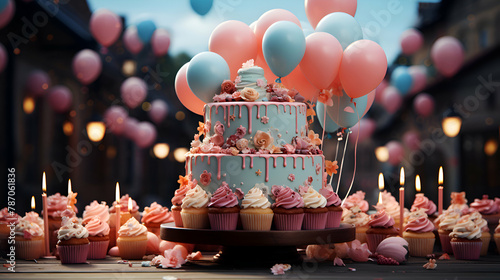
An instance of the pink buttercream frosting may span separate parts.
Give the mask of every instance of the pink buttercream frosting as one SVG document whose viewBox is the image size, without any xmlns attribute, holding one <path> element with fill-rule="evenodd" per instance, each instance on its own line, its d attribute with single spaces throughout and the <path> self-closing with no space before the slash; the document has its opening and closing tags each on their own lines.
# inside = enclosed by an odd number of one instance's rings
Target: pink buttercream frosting
<svg viewBox="0 0 500 280">
<path fill-rule="evenodd" d="M 488 195 L 483 195 L 483 199 L 475 199 L 473 203 L 470 204 L 470 208 L 475 210 L 479 212 L 484 215 L 489 215 L 498 213 L 499 208 L 498 207 L 498 206 L 493 199 L 488 199 Z"/>
<path fill-rule="evenodd" d="M 105 236 L 109 235 L 110 229 L 110 228 L 107 222 L 103 222 L 100 218 L 99 216 L 93 216 L 88 222 L 85 226 L 90 236 Z"/>
<path fill-rule="evenodd" d="M 223 182 L 223 183 L 215 192 L 212 196 L 209 203 L 208 207 L 213 207 L 217 208 L 228 207 L 226 208 L 234 207 L 238 205 L 238 200 L 236 196 L 228 186 L 227 183 Z"/>
<path fill-rule="evenodd" d="M 419 193 L 415 195 L 415 199 L 411 208 L 410 211 L 415 211 L 418 209 L 426 209 L 426 213 L 427 215 L 431 215 L 435 213 L 437 209 L 436 205 L 423 194 Z"/>
<path fill-rule="evenodd" d="M 30 222 L 35 223 L 40 226 L 40 228 L 44 229 L 44 222 L 42 218 L 38 216 L 40 215 L 39 214 L 33 211 L 29 212 L 27 212 L 23 218 L 24 219 Z"/>
<path fill-rule="evenodd" d="M 128 200 L 131 199 L 132 199 L 132 208 L 130 212 L 133 213 L 137 212 L 139 210 L 139 206 L 137 205 L 136 201 L 131 198 L 127 193 L 126 195 L 122 196 L 120 200 L 120 209 L 122 212 L 128 212 Z M 113 205 L 110 209 L 110 213 L 114 213 L 115 211 L 116 204 L 117 204 L 115 200 L 113 203 Z"/>
<path fill-rule="evenodd" d="M 281 207 L 287 209 L 296 208 L 300 208 L 304 207 L 304 203 L 303 199 L 300 194 L 287 187 L 273 185 L 271 191 L 275 199 L 275 204 L 274 202 L 273 207 Z"/>
<path fill-rule="evenodd" d="M 12 222 L 17 223 L 20 218 L 21 220 L 21 216 L 15 213 L 12 214 L 12 216 L 9 212 L 7 207 L 6 207 L 1 210 L 0 211 L 0 223 L 7 223 L 7 224 Z"/>
<path fill-rule="evenodd" d="M 187 192 L 191 189 L 197 186 L 197 180 L 191 180 L 193 181 L 189 181 L 188 184 L 184 185 L 182 185 L 175 191 L 174 196 L 171 201 L 173 205 L 180 206 L 182 203 L 182 201 L 186 195 Z"/>
<path fill-rule="evenodd" d="M 374 214 L 370 215 L 370 220 L 368 223 L 369 226 L 374 227 L 380 227 L 387 228 L 392 227 L 395 223 L 393 218 L 384 211 L 386 210 L 381 210 Z"/>
<path fill-rule="evenodd" d="M 165 223 L 174 222 L 172 214 L 167 207 L 163 207 L 159 204 L 155 202 L 153 202 L 149 207 L 145 207 L 141 221 L 144 223 Z"/>
<path fill-rule="evenodd" d="M 89 222 L 93 217 L 97 216 L 99 217 L 101 221 L 107 222 L 109 218 L 109 206 L 104 201 L 100 203 L 95 200 L 94 201 L 89 204 L 91 205 L 87 205 L 83 213 L 83 222 L 81 223 L 85 224 Z"/>
<path fill-rule="evenodd" d="M 67 197 L 60 194 L 61 193 L 57 193 L 55 194 L 47 197 L 47 203 L 48 215 L 52 217 L 62 217 L 62 212 L 68 208 Z M 73 212 L 78 213 L 77 207 L 73 206 Z"/>
<path fill-rule="evenodd" d="M 348 197 L 347 198 L 344 203 L 343 206 L 348 209 L 356 205 L 360 208 L 361 211 L 366 212 L 367 212 L 369 208 L 369 204 L 368 203 L 365 199 L 365 192 L 361 191 L 356 191 L 358 192 L 354 193 Z"/>
<path fill-rule="evenodd" d="M 336 206 L 340 206 L 341 204 L 341 200 L 338 195 L 338 194 L 334 192 L 332 186 L 329 184 L 324 187 L 322 187 L 319 191 L 320 194 L 324 196 L 327 200 L 327 202 L 326 206 L 332 206 L 332 205 Z"/>
<path fill-rule="evenodd" d="M 406 225 L 404 230 L 406 231 L 410 231 L 419 233 L 423 233 L 430 232 L 434 230 L 434 226 L 432 222 L 428 219 L 426 214 L 424 212 L 420 217 L 409 220 L 407 225 Z"/>
</svg>

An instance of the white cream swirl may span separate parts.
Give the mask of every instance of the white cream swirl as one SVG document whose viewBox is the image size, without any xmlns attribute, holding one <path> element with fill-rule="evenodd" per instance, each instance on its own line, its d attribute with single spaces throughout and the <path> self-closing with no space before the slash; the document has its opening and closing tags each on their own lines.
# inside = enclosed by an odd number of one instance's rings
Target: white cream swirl
<svg viewBox="0 0 500 280">
<path fill-rule="evenodd" d="M 453 230 L 453 229 L 457 222 L 460 217 L 460 212 L 456 211 L 450 211 L 452 212 L 445 213 L 441 220 L 439 224 L 439 229 L 444 230 Z"/>
<path fill-rule="evenodd" d="M 452 238 L 463 238 L 471 240 L 480 238 L 482 234 L 481 230 L 473 221 L 469 219 L 465 219 L 460 221 L 454 226 L 453 231 L 448 235 Z"/>
<path fill-rule="evenodd" d="M 59 229 L 57 238 L 60 240 L 68 240 L 72 238 L 76 238 L 80 239 L 83 238 L 87 238 L 89 234 L 86 228 L 84 227 L 80 224 L 76 224 L 72 222 L 67 222 Z"/>
<path fill-rule="evenodd" d="M 307 208 L 322 208 L 326 207 L 326 205 L 327 201 L 325 197 L 311 187 L 309 187 L 307 191 L 307 192 L 301 194 L 304 202 L 304 207 Z"/>
<path fill-rule="evenodd" d="M 484 219 L 480 213 L 481 212 L 474 211 L 469 215 L 471 220 L 483 231 L 489 231 L 488 224 L 488 222 Z"/>
<path fill-rule="evenodd" d="M 250 208 L 261 208 L 263 209 L 270 208 L 271 204 L 267 198 L 263 194 L 262 190 L 257 187 L 253 187 L 253 188 L 249 190 L 242 201 L 241 206 L 243 209 Z"/>
<path fill-rule="evenodd" d="M 44 235 L 43 234 L 43 229 L 37 224 L 25 218 L 22 218 L 17 221 L 20 221 L 16 224 L 15 229 L 15 235 L 23 236 L 32 236 L 36 237 Z"/>
<path fill-rule="evenodd" d="M 138 222 L 134 217 L 132 217 L 120 227 L 119 232 L 118 231 L 119 236 L 135 237 L 148 234 L 147 233 L 147 228 L 143 225 Z"/>
<path fill-rule="evenodd" d="M 199 184 L 195 188 L 191 189 L 187 192 L 185 197 L 183 198 L 181 207 L 184 208 L 202 208 L 207 206 L 210 200 L 210 196 L 208 195 L 206 191 L 201 188 Z"/>
</svg>

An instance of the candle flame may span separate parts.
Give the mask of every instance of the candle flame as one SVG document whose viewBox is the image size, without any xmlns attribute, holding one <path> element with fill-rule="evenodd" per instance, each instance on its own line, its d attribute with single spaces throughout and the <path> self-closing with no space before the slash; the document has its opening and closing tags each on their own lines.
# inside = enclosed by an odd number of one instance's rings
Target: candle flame
<svg viewBox="0 0 500 280">
<path fill-rule="evenodd" d="M 47 173 L 43 172 L 42 181 L 42 191 L 45 193 L 47 189 L 46 186 L 46 174 Z"/>
<path fill-rule="evenodd" d="M 132 199 L 130 197 L 128 200 L 128 210 L 130 213 L 133 207 L 132 203 Z"/>
<path fill-rule="evenodd" d="M 384 178 L 383 173 L 379 173 L 378 180 L 378 186 L 379 190 L 383 190 L 385 186 L 384 182 Z"/>
<path fill-rule="evenodd" d="M 115 197 L 115 199 L 117 203 L 118 205 L 120 201 L 120 189 L 118 181 L 116 184 Z"/>
<path fill-rule="evenodd" d="M 381 205 L 382 203 L 382 194 L 383 193 L 379 192 L 378 202 L 377 205 Z"/>
<path fill-rule="evenodd" d="M 401 167 L 400 176 L 400 184 L 402 187 L 405 183 L 405 176 L 404 167 Z"/>
<path fill-rule="evenodd" d="M 417 192 L 420 192 L 421 190 L 421 183 L 420 176 L 418 175 L 416 175 L 415 180 L 415 188 Z"/>
<path fill-rule="evenodd" d="M 68 179 L 68 196 L 73 193 L 72 190 L 71 179 Z"/>
<path fill-rule="evenodd" d="M 440 166 L 439 171 L 438 179 L 438 183 L 441 187 L 443 184 L 443 168 L 444 167 Z"/>
<path fill-rule="evenodd" d="M 31 209 L 34 210 L 35 210 L 36 206 L 35 202 L 35 198 L 36 197 L 32 196 L 31 201 Z"/>
</svg>

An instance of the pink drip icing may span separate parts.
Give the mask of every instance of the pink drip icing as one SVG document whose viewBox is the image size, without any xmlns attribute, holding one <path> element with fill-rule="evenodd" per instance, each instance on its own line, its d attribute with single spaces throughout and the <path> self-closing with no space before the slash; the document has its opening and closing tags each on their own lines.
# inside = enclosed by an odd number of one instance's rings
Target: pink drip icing
<svg viewBox="0 0 500 280">
<path fill-rule="evenodd" d="M 314 158 L 315 157 L 311 156 L 312 162 L 313 167 L 314 165 Z"/>
<path fill-rule="evenodd" d="M 283 166 L 286 167 L 287 165 L 286 159 L 283 155 Z"/>
<path fill-rule="evenodd" d="M 276 168 L 277 166 L 277 158 L 279 157 L 274 158 L 274 160 L 273 167 Z"/>
<path fill-rule="evenodd" d="M 250 168 L 253 168 L 253 157 L 250 157 Z"/>
<path fill-rule="evenodd" d="M 305 170 L 305 159 L 307 158 L 303 157 L 302 160 L 302 169 Z"/>
<path fill-rule="evenodd" d="M 242 105 L 241 104 L 237 106 L 239 106 L 239 118 L 242 118 Z"/>
<path fill-rule="evenodd" d="M 269 180 L 269 158 L 271 157 L 265 157 L 266 161 L 265 170 L 266 168 L 265 172 L 266 174 L 265 181 L 268 182 Z"/>
<path fill-rule="evenodd" d="M 249 104 L 245 104 L 246 108 L 247 106 L 248 114 L 248 134 L 251 134 L 252 132 L 252 109 L 253 105 Z"/>
<path fill-rule="evenodd" d="M 260 105 L 257 105 L 257 112 L 256 119 L 260 119 Z"/>
<path fill-rule="evenodd" d="M 201 162 L 204 162 L 204 156 L 199 157 L 201 158 Z"/>
<path fill-rule="evenodd" d="M 267 118 L 268 114 L 268 104 L 266 104 L 265 107 L 266 108 L 265 111 L 265 115 Z"/>
<path fill-rule="evenodd" d="M 191 167 L 190 165 L 190 170 L 192 173 L 193 167 L 193 161 L 191 158 L 190 163 Z M 196 163 L 197 157 L 195 156 L 194 164 L 196 165 Z"/>
<path fill-rule="evenodd" d="M 284 114 L 285 113 L 287 112 L 286 106 L 288 105 L 283 105 Z"/>
<path fill-rule="evenodd" d="M 245 169 L 245 163 L 246 157 L 244 156 L 242 156 L 242 169 Z"/>
<path fill-rule="evenodd" d="M 220 180 L 221 178 L 221 160 L 222 156 L 221 155 L 217 155 L 219 156 L 216 156 L 218 163 L 218 170 L 217 179 Z"/>
<path fill-rule="evenodd" d="M 228 129 L 230 126 L 230 118 L 231 112 L 230 114 L 231 110 L 231 106 L 228 107 L 228 112 L 227 125 Z M 234 113 L 234 110 L 233 111 Z"/>
<path fill-rule="evenodd" d="M 207 164 L 210 165 L 211 159 L 210 161 L 211 157 L 209 156 L 207 156 Z"/>
<path fill-rule="evenodd" d="M 297 107 L 295 107 L 296 109 L 296 121 L 295 119 L 296 123 L 296 135 L 298 132 L 298 118 Z M 291 113 L 291 110 L 290 111 Z"/>
<path fill-rule="evenodd" d="M 296 168 L 296 164 L 297 156 L 293 156 L 293 162 L 294 166 L 293 166 L 295 170 Z"/>
</svg>

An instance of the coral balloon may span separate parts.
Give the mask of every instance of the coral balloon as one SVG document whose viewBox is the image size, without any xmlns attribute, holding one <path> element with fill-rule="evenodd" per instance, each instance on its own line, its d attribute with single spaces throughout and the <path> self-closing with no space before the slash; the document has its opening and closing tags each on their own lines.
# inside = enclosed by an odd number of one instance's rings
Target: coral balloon
<svg viewBox="0 0 500 280">
<path fill-rule="evenodd" d="M 126 121 L 128 117 L 128 114 L 126 110 L 122 107 L 117 105 L 113 105 L 105 111 L 104 116 L 104 121 L 108 130 L 114 134 L 119 135 L 123 134 L 125 132 L 126 126 Z"/>
<path fill-rule="evenodd" d="M 382 102 L 383 93 L 386 88 L 390 85 L 387 81 L 387 80 L 384 79 L 377 87 L 375 90 L 376 91 L 375 98 L 375 102 L 381 104 Z"/>
<path fill-rule="evenodd" d="M 367 94 L 377 87 L 380 84 L 384 77 L 387 69 L 387 59 L 383 49 L 375 42 L 368 40 L 360 40 L 351 44 L 345 49 L 340 68 L 340 81 L 346 93 L 352 98 L 357 98 Z"/>
<path fill-rule="evenodd" d="M 290 89 L 295 89 L 307 100 L 315 100 L 313 99 L 319 95 L 319 89 L 318 89 L 310 83 L 304 75 L 299 66 L 297 66 L 290 74 L 285 77 L 281 79 L 284 86 Z M 273 79 L 267 81 L 271 82 L 274 81 L 277 77 L 273 75 Z"/>
<path fill-rule="evenodd" d="M 305 0 L 305 9 L 307 17 L 309 21 L 313 28 L 315 28 L 321 19 L 327 15 L 336 12 L 341 12 L 346 13 L 354 17 L 357 7 L 357 0 Z"/>
<path fill-rule="evenodd" d="M 413 131 L 407 131 L 403 136 L 403 142 L 405 145 L 407 147 L 412 150 L 418 150 L 420 147 L 420 142 L 421 144 L 420 138 L 417 132 Z"/>
<path fill-rule="evenodd" d="M 138 147 L 142 148 L 146 148 L 152 145 L 156 139 L 157 133 L 155 127 L 151 123 L 147 122 L 140 122 L 137 127 L 137 133 L 135 137 L 134 136 L 134 141 L 137 145 Z"/>
<path fill-rule="evenodd" d="M 135 54 L 139 53 L 142 49 L 144 45 L 140 39 L 137 33 L 137 29 L 136 26 L 129 26 L 125 31 L 123 37 L 124 44 L 127 49 L 130 53 Z"/>
<path fill-rule="evenodd" d="M 382 100 L 382 105 L 386 110 L 387 111 L 392 114 L 396 112 L 400 107 L 402 105 L 403 99 L 401 95 L 398 90 L 394 87 L 393 86 L 389 86 L 384 90 Z"/>
<path fill-rule="evenodd" d="M 362 118 L 359 123 L 351 127 L 352 135 L 351 134 L 351 139 L 356 139 L 356 137 L 359 137 L 358 142 L 362 142 L 371 137 L 374 132 L 376 128 L 376 123 L 374 120 L 366 118 Z"/>
<path fill-rule="evenodd" d="M 27 85 L 27 91 L 34 96 L 39 97 L 45 94 L 45 93 L 48 89 L 51 83 L 50 78 L 46 72 L 40 70 L 36 70 L 29 74 Z"/>
<path fill-rule="evenodd" d="M 230 70 L 230 77 L 236 77 L 238 69 L 241 68 L 242 64 L 243 63 L 250 59 L 256 59 L 258 47 L 256 37 L 251 28 L 243 22 L 235 20 L 229 20 L 218 25 L 213 31 L 210 37 L 208 46 L 210 51 L 218 54 L 224 58 L 228 65 Z"/>
<path fill-rule="evenodd" d="M 211 52 L 203 52 L 196 55 L 191 59 L 186 75 L 189 87 L 197 97 L 207 103 L 213 102 L 213 97 L 220 92 L 222 82 L 230 78 L 230 74 L 229 67 L 225 60 L 218 54 Z"/>
<path fill-rule="evenodd" d="M 48 96 L 49 100 L 49 103 L 53 110 L 58 113 L 63 113 L 67 112 L 71 108 L 72 102 L 72 94 L 70 90 L 66 86 L 60 85 L 59 86 L 55 86 L 51 88 Z"/>
<path fill-rule="evenodd" d="M 3 44 L 0 43 L 0 73 L 2 73 L 6 66 L 8 61 L 8 57 L 7 52 Z"/>
<path fill-rule="evenodd" d="M 84 49 L 77 53 L 73 59 L 72 67 L 74 73 L 77 78 L 82 84 L 87 85 L 93 82 L 97 79 L 101 72 L 102 68 L 102 63 L 99 55 L 95 52 L 89 49 Z"/>
<path fill-rule="evenodd" d="M 414 53 L 419 50 L 422 46 L 424 41 L 422 33 L 419 30 L 412 28 L 405 30 L 401 35 L 400 38 L 401 47 L 403 54 L 410 55 Z"/>
<path fill-rule="evenodd" d="M 146 255 L 155 254 L 155 255 L 160 254 L 159 246 L 160 242 L 160 240 L 158 237 L 158 236 L 151 232 L 147 232 L 147 244 Z"/>
<path fill-rule="evenodd" d="M 3 10 L 0 11 L 0 28 L 2 28 L 6 26 L 12 19 L 15 13 L 15 2 L 12 0 L 8 0 L 8 2 L 6 6 Z"/>
<path fill-rule="evenodd" d="M 413 107 L 416 113 L 422 117 L 426 117 L 430 116 L 434 112 L 435 104 L 434 98 L 430 95 L 426 93 L 419 93 L 415 98 L 413 103 Z"/>
<path fill-rule="evenodd" d="M 121 97 L 126 105 L 131 109 L 135 108 L 142 103 L 145 99 L 147 95 L 147 87 L 146 83 L 142 79 L 135 77 L 130 77 L 123 82 L 120 89 Z"/>
<path fill-rule="evenodd" d="M 300 21 L 294 14 L 287 10 L 281 9 L 274 9 L 268 11 L 261 15 L 257 22 L 255 26 L 254 32 L 257 40 L 258 51 L 258 55 L 263 56 L 262 47 L 262 43 L 264 35 L 268 28 L 273 24 L 279 21 L 289 21 L 294 23 L 298 26 L 301 27 Z"/>
<path fill-rule="evenodd" d="M 421 91 L 425 88 L 427 81 L 427 69 L 425 66 L 421 65 L 413 65 L 408 68 L 408 73 L 411 75 L 412 79 L 412 85 L 410 89 L 410 93 L 415 94 L 413 93 L 417 93 Z"/>
<path fill-rule="evenodd" d="M 326 89 L 334 80 L 338 74 L 343 52 L 342 47 L 336 38 L 329 34 L 324 32 L 317 32 L 310 35 L 306 38 L 306 49 L 303 57 L 300 63 L 300 69 L 309 82 L 317 88 L 322 89 Z"/>
<path fill-rule="evenodd" d="M 93 13 L 90 19 L 90 31 L 93 36 L 99 43 L 105 47 L 111 46 L 119 37 L 121 33 L 122 29 L 122 21 L 120 17 L 114 13 L 106 9 L 101 8 Z"/>
<path fill-rule="evenodd" d="M 152 102 L 150 111 L 148 113 L 151 119 L 157 124 L 161 123 L 164 120 L 168 113 L 168 107 L 166 102 L 158 99 Z"/>
<path fill-rule="evenodd" d="M 156 24 L 151 20 L 145 20 L 140 22 L 136 25 L 137 29 L 137 34 L 142 43 L 149 43 L 155 30 L 156 30 Z"/>
<path fill-rule="evenodd" d="M 408 71 L 408 67 L 404 66 L 399 66 L 392 72 L 390 81 L 392 85 L 397 88 L 400 93 L 404 95 L 408 93 L 412 86 L 413 80 L 412 82 L 412 77 Z"/>
<path fill-rule="evenodd" d="M 361 27 L 354 17 L 348 14 L 340 12 L 336 12 L 327 15 L 319 22 L 316 28 L 316 32 L 325 32 L 330 34 L 334 36 L 339 41 L 342 46 L 344 50 L 351 44 L 356 41 L 363 39 L 363 32 Z"/>
<path fill-rule="evenodd" d="M 400 142 L 396 141 L 390 141 L 385 145 L 388 151 L 389 156 L 388 161 L 392 166 L 396 166 L 400 164 L 402 162 L 404 155 L 404 148 L 402 144 Z"/>
<path fill-rule="evenodd" d="M 168 51 L 170 44 L 170 36 L 167 30 L 161 28 L 157 28 L 154 32 L 151 39 L 151 43 L 153 52 L 155 56 L 160 57 L 168 53 Z"/>
<path fill-rule="evenodd" d="M 193 10 L 198 14 L 202 16 L 206 15 L 210 10 L 211 9 L 213 4 L 213 0 L 190 0 L 190 3 Z"/>
<path fill-rule="evenodd" d="M 133 140 L 137 134 L 138 127 L 139 123 L 137 119 L 130 117 L 126 117 L 124 123 L 123 133 L 128 139 Z"/>
<path fill-rule="evenodd" d="M 434 44 L 431 49 L 431 57 L 433 61 L 435 66 L 439 73 L 446 77 L 450 77 L 457 73 L 461 67 L 463 63 L 464 59 L 464 50 L 462 45 L 459 40 L 453 37 L 449 36 L 445 36 L 438 39 Z"/>
<path fill-rule="evenodd" d="M 181 103 L 189 110 L 194 113 L 199 115 L 203 115 L 203 110 L 205 103 L 194 94 L 189 87 L 187 82 L 186 73 L 189 65 L 189 61 L 181 67 L 178 72 L 175 78 L 175 91 L 178 98 Z"/>
</svg>

